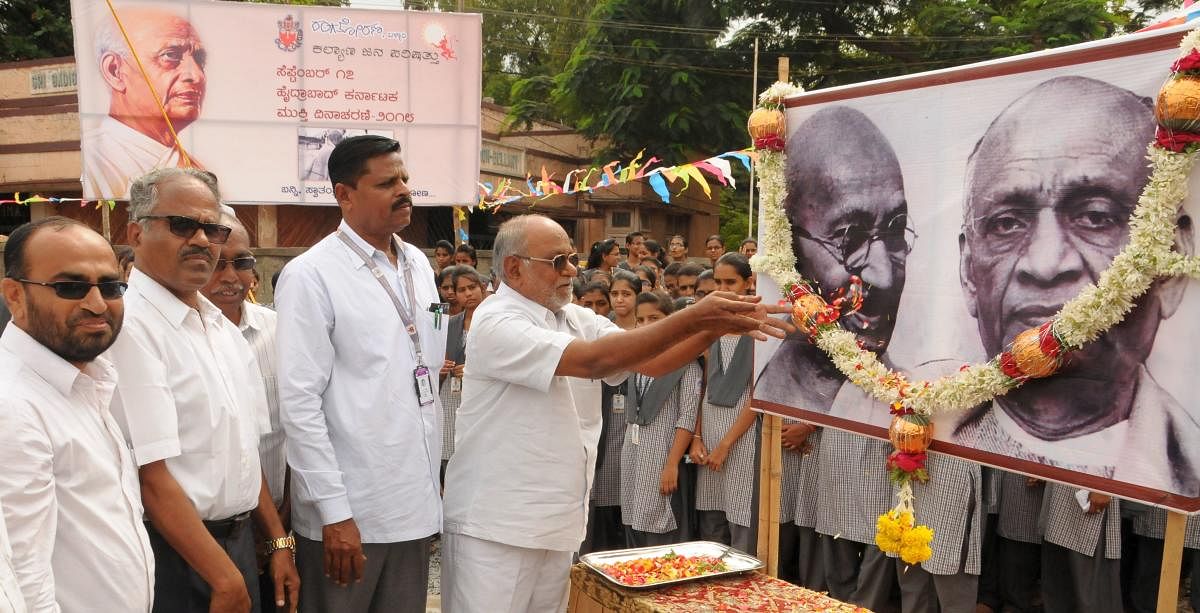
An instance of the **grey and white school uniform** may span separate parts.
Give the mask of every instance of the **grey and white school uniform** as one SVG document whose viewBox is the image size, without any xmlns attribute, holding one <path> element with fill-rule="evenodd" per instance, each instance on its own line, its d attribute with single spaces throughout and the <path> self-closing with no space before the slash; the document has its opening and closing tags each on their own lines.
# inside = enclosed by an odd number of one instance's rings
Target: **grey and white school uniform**
<svg viewBox="0 0 1200 613">
<path fill-rule="evenodd" d="M 1044 525 L 1042 552 L 1042 581 L 1043 605 L 1046 613 L 1064 613 L 1081 611 L 1121 613 L 1123 609 L 1120 576 L 1121 539 L 1120 500 L 1115 497 L 1104 511 L 1094 514 L 1085 514 L 1076 498 L 1077 487 L 1048 482 L 1043 500 L 1042 514 Z"/>
<path fill-rule="evenodd" d="M 892 489 L 886 473 L 886 461 L 892 447 L 888 442 L 827 427 L 821 436 L 818 459 L 818 478 L 816 531 L 821 534 L 822 564 L 830 596 L 874 610 L 887 609 L 895 579 L 892 561 L 873 543 L 877 518 L 892 506 Z M 852 385 L 845 385 L 838 397 L 844 394 Z"/>
<path fill-rule="evenodd" d="M 626 381 L 615 387 L 602 382 L 601 399 L 602 427 L 598 447 L 594 481 L 590 494 L 588 519 L 585 538 L 579 549 L 580 554 L 624 548 L 626 540 L 624 525 L 621 518 L 621 458 L 624 435 L 625 416 L 629 394 Z"/>
<path fill-rule="evenodd" d="M 931 480 L 925 483 L 912 483 L 917 523 L 929 526 L 933 530 L 932 557 L 918 566 L 911 566 L 901 560 L 896 559 L 896 573 L 901 589 L 901 610 L 905 613 L 970 613 L 975 611 L 981 565 L 983 509 L 983 481 L 981 467 L 975 463 L 938 453 L 929 453 L 926 466 Z"/>
<path fill-rule="evenodd" d="M 999 499 L 996 529 L 997 537 L 996 555 L 999 575 L 997 583 L 1000 598 L 1006 603 L 1021 611 L 1033 610 L 1038 598 L 1038 580 L 1040 575 L 1042 535 L 1041 514 L 1044 494 L 1046 486 L 1043 481 L 1030 485 L 1028 476 L 996 470 L 999 487 Z"/>
<path fill-rule="evenodd" d="M 679 542 L 687 513 L 683 472 L 681 467 L 678 489 L 671 496 L 660 495 L 660 476 L 668 459 L 678 428 L 693 432 L 701 397 L 702 371 L 698 363 L 694 361 L 674 372 L 657 379 L 638 374 L 633 378 L 631 394 L 627 398 L 625 435 L 621 455 L 620 499 L 622 520 L 626 527 L 628 546 L 646 546 Z"/>
<path fill-rule="evenodd" d="M 447 463 L 454 451 L 455 421 L 462 394 L 461 379 L 451 374 L 442 381 L 439 390 L 442 408 L 442 436 L 441 469 L 443 480 Z M 465 313 L 460 313 L 449 318 L 447 325 L 447 339 L 445 359 L 452 361 L 457 365 L 465 362 L 466 335 L 464 329 Z"/>
<path fill-rule="evenodd" d="M 736 548 L 753 554 L 757 548 L 755 532 L 755 483 L 757 474 L 758 426 L 747 430 L 732 447 L 720 471 L 701 467 L 698 474 L 696 508 L 700 512 L 701 538 L 729 543 Z M 753 340 L 749 337 L 724 336 L 712 345 L 709 354 L 707 388 L 702 407 L 702 438 L 706 448 L 713 450 L 734 424 L 749 399 L 752 364 Z"/>
<path fill-rule="evenodd" d="M 824 429 L 820 427 L 808 436 L 809 452 L 806 456 L 794 452 L 796 462 L 788 462 L 788 451 L 784 450 L 784 479 L 793 479 L 797 493 L 795 497 L 792 521 L 796 528 L 796 579 L 799 585 L 818 591 L 827 591 L 824 569 L 821 560 L 821 536 L 815 529 L 819 507 L 818 500 L 819 483 L 820 443 Z"/>
</svg>

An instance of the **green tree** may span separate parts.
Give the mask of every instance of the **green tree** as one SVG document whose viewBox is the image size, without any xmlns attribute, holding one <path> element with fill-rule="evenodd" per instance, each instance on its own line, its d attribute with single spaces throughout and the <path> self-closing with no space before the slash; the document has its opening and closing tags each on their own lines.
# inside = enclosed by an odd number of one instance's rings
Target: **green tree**
<svg viewBox="0 0 1200 613">
<path fill-rule="evenodd" d="M 70 11 L 70 0 L 0 0 L 0 62 L 70 56 L 74 53 Z M 341 6 L 347 4 L 349 0 L 251 0 L 265 3 L 325 6 Z"/>
</svg>

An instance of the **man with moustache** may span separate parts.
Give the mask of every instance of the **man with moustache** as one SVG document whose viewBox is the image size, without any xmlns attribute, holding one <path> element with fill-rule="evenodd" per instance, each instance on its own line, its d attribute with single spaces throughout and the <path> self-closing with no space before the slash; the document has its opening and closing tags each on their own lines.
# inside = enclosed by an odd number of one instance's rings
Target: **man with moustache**
<svg viewBox="0 0 1200 613">
<path fill-rule="evenodd" d="M 163 168 L 136 179 L 130 188 L 129 240 L 137 255 L 125 299 L 126 326 L 108 353 L 120 375 L 112 408 L 137 461 L 151 544 L 156 560 L 154 611 L 163 613 L 186 610 L 258 611 L 259 591 L 253 532 L 248 525 L 250 518 L 266 538 L 276 606 L 296 610 L 299 586 L 289 539 L 279 518 L 259 462 L 258 445 L 261 434 L 268 430 L 267 401 L 256 359 L 236 327 L 199 292 L 211 277 L 220 245 L 227 240 L 232 228 L 220 223 L 219 192 L 212 174 L 194 169 Z"/>
<path fill-rule="evenodd" d="M 286 529 L 289 522 L 289 507 L 287 499 L 287 470 L 284 432 L 280 423 L 277 382 L 276 327 L 276 312 L 247 300 L 253 282 L 256 260 L 250 248 L 250 238 L 244 226 L 233 212 L 223 210 L 220 223 L 233 228 L 226 242 L 222 244 L 212 277 L 201 292 L 230 321 L 236 325 L 254 353 L 266 393 L 270 430 L 262 434 L 259 444 L 260 461 L 272 500 Z M 264 596 L 274 593 L 270 573 L 265 573 L 260 576 Z"/>
<path fill-rule="evenodd" d="M 197 165 L 196 160 L 186 158 L 176 137 L 199 118 L 206 92 L 206 50 L 196 31 L 185 18 L 161 8 L 124 6 L 118 11 L 123 24 L 130 35 L 134 49 L 130 51 L 113 17 L 105 10 L 98 16 L 96 26 L 96 56 L 100 73 L 110 92 L 108 117 L 96 125 L 87 128 L 83 138 L 84 196 L 98 198 L 125 198 L 131 180 L 156 168 Z M 150 83 L 142 76 L 134 57 L 134 51 L 144 67 Z M 158 101 L 162 101 L 169 123 L 159 108 Z"/>
<path fill-rule="evenodd" d="M 342 140 L 330 154 L 328 172 L 343 218 L 337 230 L 285 266 L 277 292 L 280 406 L 293 482 L 293 517 L 306 610 L 321 613 L 380 611 L 424 612 L 431 538 L 442 525 L 439 473 L 441 440 L 437 374 L 445 354 L 446 320 L 430 310 L 441 302 L 430 263 L 421 250 L 395 235 L 410 224 L 412 212 L 410 181 L 397 140 L 368 134 Z"/>
<path fill-rule="evenodd" d="M 882 354 L 890 339 L 905 278 L 905 261 L 915 237 L 909 225 L 901 170 L 893 149 L 879 129 L 861 112 L 847 107 L 830 107 L 816 112 L 789 137 L 787 213 L 793 229 L 793 245 L 799 273 L 811 280 L 826 299 L 849 285 L 852 275 L 862 278 L 864 294 L 863 310 L 842 318 L 841 325 L 855 333 L 864 346 Z M 810 584 L 824 580 L 832 596 L 874 609 L 886 606 L 894 579 L 890 561 L 874 544 L 875 518 L 889 506 L 891 494 L 884 467 L 890 444 L 831 428 L 821 431 L 818 440 L 807 441 L 813 426 L 788 420 L 783 428 L 786 479 L 799 482 L 796 513 L 800 562 L 820 560 L 819 568 L 801 567 L 801 579 Z M 785 339 L 764 369 L 755 386 L 755 398 L 819 412 L 829 412 L 845 380 L 826 355 L 801 333 Z M 815 444 L 815 452 L 800 460 L 797 452 Z M 851 409 L 862 410 L 854 403 L 847 403 Z"/>
<path fill-rule="evenodd" d="M 1046 80 L 1016 100 L 995 119 L 969 158 L 961 248 L 960 273 L 970 313 L 976 318 L 984 350 L 995 356 L 1023 330 L 1041 325 L 1103 272 L 1128 240 L 1128 219 L 1148 178 L 1144 147 L 1153 139 L 1155 125 L 1149 100 L 1101 81 L 1075 76 Z M 956 442 L 992 452 L 1190 496 L 1200 495 L 1200 425 L 1157 383 L 1144 366 L 1161 320 L 1172 316 L 1182 297 L 1182 279 L 1158 281 L 1122 322 L 1072 356 L 1054 377 L 1031 381 L 969 414 L 955 429 Z M 1048 485 L 1043 502 L 1044 543 L 1042 549 L 1042 574 L 1054 573 L 1055 581 L 1042 581 L 1046 611 L 1120 610 L 1120 511 L 1107 496 L 1091 493 L 1085 513 L 1076 501 L 1074 487 Z M 1191 219 L 1181 213 L 1177 221 L 1176 249 L 1192 252 Z M 1088 112 L 1062 113 L 1062 109 L 1083 98 L 1089 101 Z"/>
<path fill-rule="evenodd" d="M 117 378 L 112 364 L 100 355 L 113 343 L 121 329 L 125 288 L 117 261 L 106 239 L 78 222 L 61 217 L 49 217 L 17 227 L 4 247 L 5 275 L 0 288 L 14 315 L 0 340 L 0 388 L 6 391 L 0 402 L 0 466 L 0 496 L 13 546 L 13 558 L 26 605 L 32 611 L 150 611 L 153 599 L 155 562 L 143 520 L 136 466 L 108 407 Z"/>
<path fill-rule="evenodd" d="M 756 305 L 757 299 L 719 292 L 658 322 L 624 332 L 606 318 L 572 303 L 571 280 L 577 275 L 578 258 L 565 231 L 549 217 L 526 214 L 507 221 L 498 231 L 494 249 L 495 273 L 504 281 L 499 291 L 477 308 L 468 341 L 462 401 L 456 421 L 456 450 L 447 467 L 442 592 L 446 611 L 537 612 L 565 610 L 571 556 L 583 542 L 601 429 L 601 381 L 618 386 L 631 370 L 660 377 L 692 361 L 722 335 L 791 330 L 789 324 L 766 318 L 767 313 L 783 311 L 782 307 Z"/>
</svg>

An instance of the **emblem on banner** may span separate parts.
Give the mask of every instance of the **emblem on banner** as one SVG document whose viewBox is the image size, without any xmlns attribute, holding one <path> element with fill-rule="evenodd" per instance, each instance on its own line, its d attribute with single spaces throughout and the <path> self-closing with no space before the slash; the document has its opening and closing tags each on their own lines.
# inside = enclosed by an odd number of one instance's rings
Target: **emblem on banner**
<svg viewBox="0 0 1200 613">
<path fill-rule="evenodd" d="M 282 50 L 290 52 L 298 49 L 302 42 L 303 38 L 303 33 L 300 24 L 294 19 L 292 15 L 287 15 L 285 19 L 277 22 L 279 28 L 278 35 L 275 41 L 277 47 Z"/>
</svg>

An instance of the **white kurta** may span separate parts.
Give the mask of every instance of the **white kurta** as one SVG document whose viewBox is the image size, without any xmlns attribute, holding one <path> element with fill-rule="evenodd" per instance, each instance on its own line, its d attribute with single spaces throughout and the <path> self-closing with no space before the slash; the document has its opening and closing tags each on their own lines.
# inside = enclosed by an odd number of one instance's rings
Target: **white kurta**
<svg viewBox="0 0 1200 613">
<path fill-rule="evenodd" d="M 181 166 L 182 160 L 178 149 L 166 146 L 154 139 L 110 117 L 106 117 L 100 124 L 87 130 L 83 138 L 83 197 L 88 198 L 127 198 L 132 181 L 154 169 Z M 194 158 L 191 164 L 196 165 Z"/>
<path fill-rule="evenodd" d="M 447 468 L 445 498 L 445 531 L 520 547 L 567 552 L 577 550 L 585 535 L 588 496 L 594 473 L 601 425 L 600 381 L 554 375 L 565 348 L 576 339 L 591 341 L 622 330 L 607 319 L 572 303 L 555 313 L 527 299 L 505 284 L 477 309 L 468 338 L 462 402 L 456 421 L 456 448 Z M 604 380 L 616 386 L 627 377 L 625 373 Z"/>
</svg>

